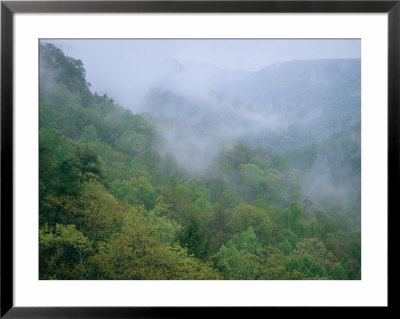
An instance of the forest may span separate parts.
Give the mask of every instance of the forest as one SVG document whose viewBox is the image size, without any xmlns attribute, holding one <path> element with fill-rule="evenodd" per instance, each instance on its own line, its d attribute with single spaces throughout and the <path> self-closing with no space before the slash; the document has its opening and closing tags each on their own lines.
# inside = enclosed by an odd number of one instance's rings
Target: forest
<svg viewBox="0 0 400 319">
<path fill-rule="evenodd" d="M 322 122 L 286 127 L 284 134 L 279 131 L 255 133 L 232 137 L 223 148 L 206 149 L 211 155 L 206 158 L 179 157 L 185 154 L 179 150 L 184 144 L 187 150 L 195 141 L 181 140 L 183 144 L 173 144 L 178 133 L 187 137 L 189 129 L 201 132 L 202 136 L 215 134 L 213 122 L 223 118 L 228 122 L 236 120 L 227 113 L 214 115 L 197 107 L 195 103 L 164 89 L 152 90 L 147 99 L 147 112 L 135 113 L 115 102 L 112 97 L 93 92 L 82 61 L 65 55 L 61 49 L 50 43 L 40 43 L 39 132 L 39 279 L 46 280 L 361 280 L 361 185 L 360 110 L 356 107 L 355 113 L 343 106 L 346 97 L 354 97 L 349 83 L 345 83 L 344 97 L 333 97 L 326 92 L 311 98 L 292 98 L 304 107 L 316 99 L 329 99 L 327 116 Z M 214 93 L 208 105 L 232 104 L 236 110 L 245 108 L 244 95 L 250 96 L 253 102 L 268 98 L 255 93 L 257 76 L 250 76 L 246 83 L 241 80 Z M 282 105 L 282 114 L 287 114 L 291 96 L 281 99 L 272 86 L 270 96 L 275 105 Z M 172 107 L 180 114 L 188 113 L 187 117 L 170 118 Z M 359 61 L 346 61 L 352 72 Z M 239 100 L 230 99 L 230 92 L 237 92 Z M 327 128 L 319 135 L 321 125 Z M 339 113 L 341 119 L 331 119 Z M 343 112 L 334 111 L 342 106 Z M 299 74 L 305 72 L 298 66 Z"/>
</svg>

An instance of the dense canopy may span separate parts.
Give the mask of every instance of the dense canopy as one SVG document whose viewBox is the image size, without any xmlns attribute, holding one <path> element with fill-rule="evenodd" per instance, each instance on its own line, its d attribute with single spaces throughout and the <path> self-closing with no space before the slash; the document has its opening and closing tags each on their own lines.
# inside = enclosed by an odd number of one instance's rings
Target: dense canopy
<svg viewBox="0 0 400 319">
<path fill-rule="evenodd" d="M 360 173 L 359 150 L 349 137 L 359 132 L 359 124 L 348 125 L 321 141 L 278 152 L 249 141 L 239 140 L 230 148 L 219 153 L 207 170 L 201 174 L 193 174 L 179 165 L 174 154 L 159 151 L 163 140 L 156 126 L 163 124 L 140 114 L 135 114 L 116 103 L 106 95 L 101 96 L 91 91 L 82 61 L 65 56 L 60 49 L 51 44 L 40 44 L 39 215 L 40 235 L 39 252 L 40 264 L 39 279 L 116 279 L 120 280 L 169 279 L 259 279 L 263 280 L 282 279 L 361 279 L 361 245 L 359 191 L 358 177 Z M 337 179 L 346 176 L 355 180 L 351 203 L 341 203 L 341 198 L 327 198 L 323 210 L 304 194 L 304 183 L 318 154 L 324 154 L 324 158 L 331 162 Z"/>
</svg>

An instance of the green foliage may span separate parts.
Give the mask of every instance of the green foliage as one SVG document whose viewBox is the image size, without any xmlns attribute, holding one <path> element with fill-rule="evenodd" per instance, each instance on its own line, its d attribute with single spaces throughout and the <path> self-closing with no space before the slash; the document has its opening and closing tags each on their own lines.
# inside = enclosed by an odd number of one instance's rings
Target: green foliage
<svg viewBox="0 0 400 319">
<path fill-rule="evenodd" d="M 40 279 L 85 279 L 87 270 L 87 256 L 91 253 L 92 249 L 90 241 L 81 232 L 77 230 L 75 225 L 62 225 L 56 224 L 54 228 L 50 228 L 46 223 L 39 231 L 39 257 Z"/>
<path fill-rule="evenodd" d="M 294 256 L 290 258 L 285 262 L 286 269 L 290 274 L 290 279 L 296 279 L 294 280 L 303 279 L 322 279 L 326 276 L 326 272 L 322 265 L 315 260 L 308 256 Z"/>
<path fill-rule="evenodd" d="M 48 92 L 44 90 L 48 89 L 47 82 L 55 81 L 64 84 L 70 92 L 73 92 L 75 96 L 79 97 L 84 104 L 89 103 L 91 95 L 88 85 L 85 78 L 86 74 L 82 61 L 65 56 L 60 49 L 51 44 L 47 43 L 48 44 L 40 44 L 40 77 L 41 85 L 40 98 Z"/>
<path fill-rule="evenodd" d="M 290 229 L 297 237 L 302 238 L 306 235 L 307 231 L 307 226 L 305 222 L 301 217 L 303 215 L 303 211 L 301 207 L 296 203 L 294 202 L 285 210 L 281 213 L 280 218 L 280 224 L 286 229 Z"/>
<path fill-rule="evenodd" d="M 40 103 L 39 108 L 39 127 L 42 128 L 44 127 L 57 129 L 57 117 L 56 112 L 52 104 L 48 102 L 44 101 Z"/>
<path fill-rule="evenodd" d="M 95 279 L 123 279 L 127 280 L 162 279 L 220 279 L 219 274 L 212 269 L 209 264 L 200 261 L 188 255 L 187 251 L 176 245 L 170 246 L 157 240 L 157 238 L 151 235 L 151 228 L 146 227 L 140 210 L 132 210 L 125 220 L 124 225 L 119 233 L 114 234 L 107 243 L 99 247 L 99 253 L 91 258 L 91 270 Z"/>
<path fill-rule="evenodd" d="M 356 238 L 351 244 L 352 255 L 354 259 L 356 259 L 359 264 L 361 264 L 361 240 L 360 238 Z M 360 236 L 359 234 L 358 236 Z"/>
<path fill-rule="evenodd" d="M 291 229 L 285 228 L 280 231 L 280 234 L 283 240 L 288 242 L 292 247 L 295 247 L 298 241 L 298 237 Z"/>
<path fill-rule="evenodd" d="M 195 201 L 195 205 L 202 211 L 212 211 L 213 208 L 210 202 L 204 197 L 200 197 Z"/>
<path fill-rule="evenodd" d="M 50 128 L 41 128 L 39 134 L 39 196 L 40 200 L 39 203 L 41 220 L 40 221 L 41 226 L 45 221 L 47 217 L 43 217 L 48 214 L 48 212 L 43 205 L 45 197 L 48 195 L 59 195 L 63 194 L 68 195 L 74 195 L 78 194 L 80 189 L 79 176 L 79 172 L 75 164 L 72 153 L 70 140 L 62 135 L 60 131 Z"/>
<path fill-rule="evenodd" d="M 248 230 L 236 235 L 228 242 L 227 246 L 223 245 L 214 257 L 214 263 L 216 268 L 223 274 L 225 279 L 255 279 L 259 272 L 260 264 L 256 253 L 260 246 L 255 235 L 253 228 L 250 227 Z"/>
<path fill-rule="evenodd" d="M 317 262 L 321 265 L 326 269 L 329 270 L 332 265 L 336 260 L 332 253 L 328 252 L 322 242 L 315 238 L 309 238 L 297 243 L 296 247 L 293 252 L 292 255 L 300 257 L 308 256 Z"/>
<path fill-rule="evenodd" d="M 136 131 L 126 131 L 116 140 L 115 145 L 116 150 L 117 150 L 123 153 L 131 156 L 134 157 L 144 152 L 146 146 L 146 142 L 144 136 L 135 132 Z"/>
<path fill-rule="evenodd" d="M 283 242 L 279 243 L 278 248 L 286 255 L 290 255 L 292 253 L 293 249 L 293 247 L 291 243 L 286 239 Z"/>
<path fill-rule="evenodd" d="M 98 137 L 96 128 L 92 125 L 87 126 L 83 127 L 80 141 L 84 143 L 93 143 L 98 142 Z"/>
<path fill-rule="evenodd" d="M 214 204 L 214 203 L 219 202 L 222 198 L 224 193 L 228 190 L 228 186 L 224 179 L 220 176 L 218 177 L 207 180 L 207 187 L 209 194 L 210 201 Z"/>
<path fill-rule="evenodd" d="M 343 267 L 340 263 L 335 263 L 332 267 L 330 271 L 330 277 L 334 280 L 346 280 L 348 279 L 344 268 Z"/>
<path fill-rule="evenodd" d="M 353 230 L 355 224 L 354 217 L 359 208 L 354 206 L 351 214 L 346 210 L 336 211 L 337 200 L 332 196 L 330 208 L 322 212 L 315 209 L 311 201 L 302 194 L 301 183 L 305 167 L 313 161 L 322 146 L 309 146 L 292 154 L 279 155 L 261 147 L 256 148 L 244 142 L 239 142 L 230 150 L 220 153 L 205 174 L 192 175 L 181 168 L 172 154 L 160 154 L 157 150 L 162 141 L 151 121 L 116 104 L 106 95 L 101 96 L 90 91 L 82 62 L 65 56 L 61 50 L 50 44 L 40 44 L 39 163 L 39 279 L 137 280 L 176 279 L 290 280 L 309 279 L 360 280 L 361 276 L 361 232 Z M 344 150 L 344 156 L 351 155 L 351 177 L 359 174 L 356 142 L 346 146 L 346 133 L 352 130 L 337 135 L 324 151 L 330 159 L 336 154 L 328 147 L 337 147 Z M 342 157 L 339 163 L 346 163 Z"/>
<path fill-rule="evenodd" d="M 247 230 L 236 235 L 230 240 L 227 246 L 229 248 L 234 248 L 240 251 L 240 250 L 244 250 L 249 252 L 255 254 L 260 247 L 260 243 L 259 243 L 256 235 L 253 228 L 249 226 L 248 230 Z"/>
<path fill-rule="evenodd" d="M 283 252 L 276 247 L 277 246 L 269 245 L 263 248 L 257 252 L 260 259 L 261 267 L 260 271 L 256 279 L 267 280 L 285 280 L 290 279 L 290 272 L 288 272 L 285 266 L 285 261 L 286 263 L 287 257 L 283 253 Z"/>
<path fill-rule="evenodd" d="M 269 217 L 266 212 L 251 205 L 246 204 L 242 203 L 233 209 L 231 218 L 228 224 L 232 233 L 239 233 L 246 230 L 251 226 L 257 236 L 264 245 L 268 243 L 273 241 L 276 230 Z"/>
<path fill-rule="evenodd" d="M 157 198 L 157 204 L 154 209 L 150 211 L 145 214 L 146 218 L 146 223 L 151 230 L 152 235 L 153 234 L 162 242 L 172 243 L 174 241 L 178 227 L 178 224 L 172 219 L 168 218 L 168 213 L 170 206 L 166 204 L 162 201 L 162 197 Z"/>
<path fill-rule="evenodd" d="M 183 247 L 187 247 L 188 253 L 197 257 L 201 258 L 205 258 L 208 254 L 209 246 L 205 236 L 204 230 L 202 229 L 199 221 L 195 217 L 191 217 L 186 227 L 182 228 L 178 235 L 178 239 Z"/>
<path fill-rule="evenodd" d="M 74 148 L 73 153 L 76 167 L 79 171 L 80 181 L 81 185 L 85 181 L 93 179 L 97 179 L 101 177 L 101 163 L 99 158 L 97 154 L 93 148 L 87 143 L 82 144 L 74 143 L 72 144 Z"/>
<path fill-rule="evenodd" d="M 313 177 L 318 174 L 316 168 L 323 163 L 325 177 L 324 184 L 329 184 L 329 187 L 319 189 L 314 196 L 313 201 L 317 203 L 319 207 L 336 218 L 335 222 L 344 229 L 347 227 L 354 230 L 360 228 L 361 194 L 361 123 L 359 122 L 349 126 L 345 126 L 338 132 L 318 143 L 310 144 L 288 151 L 284 154 L 288 159 L 289 163 L 298 169 L 303 171 L 304 178 Z M 348 196 L 342 196 L 344 192 Z"/>
</svg>

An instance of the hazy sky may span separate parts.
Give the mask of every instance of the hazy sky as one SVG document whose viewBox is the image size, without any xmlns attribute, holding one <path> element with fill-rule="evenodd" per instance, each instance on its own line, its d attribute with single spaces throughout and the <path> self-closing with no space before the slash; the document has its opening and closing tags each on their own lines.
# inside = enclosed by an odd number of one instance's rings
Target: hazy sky
<svg viewBox="0 0 400 319">
<path fill-rule="evenodd" d="M 282 120 L 282 115 L 262 111 L 260 106 L 249 108 L 246 99 L 242 105 L 232 98 L 219 99 L 211 91 L 224 92 L 223 87 L 231 82 L 239 81 L 274 63 L 297 60 L 360 58 L 361 52 L 361 40 L 282 40 L 250 39 L 213 40 L 207 39 L 189 40 L 165 39 L 153 40 L 149 39 L 137 40 L 91 40 L 48 40 L 64 51 L 66 55 L 82 61 L 86 70 L 86 80 L 91 83 L 91 90 L 101 95 L 105 93 L 115 101 L 135 113 L 145 113 L 168 120 L 168 125 L 159 127 L 163 141 L 160 153 L 174 153 L 180 165 L 192 172 L 203 172 L 222 149 L 229 148 L 234 141 L 250 134 L 263 136 L 267 130 L 276 130 L 285 127 L 283 123 L 288 124 L 288 119 Z M 318 112 L 307 116 L 319 118 Z M 285 74 L 280 81 L 290 80 Z M 262 84 L 258 89 L 263 90 Z"/>
<path fill-rule="evenodd" d="M 361 50 L 361 41 L 356 39 L 330 40 L 298 39 L 294 40 L 266 39 L 235 39 L 213 40 L 207 39 L 187 40 L 166 39 L 160 40 L 145 39 L 141 40 L 121 39 L 97 40 L 93 39 L 71 40 L 59 40 L 50 40 L 64 51 L 66 55 L 82 60 L 87 72 L 87 79 L 92 85 L 92 89 L 100 93 L 106 93 L 120 103 L 127 107 L 132 108 L 131 103 L 138 103 L 138 99 L 154 80 L 164 72 L 165 65 L 169 63 L 174 59 L 185 65 L 189 63 L 203 63 L 226 69 L 256 71 L 273 63 L 301 59 L 352 58 L 360 58 Z"/>
</svg>

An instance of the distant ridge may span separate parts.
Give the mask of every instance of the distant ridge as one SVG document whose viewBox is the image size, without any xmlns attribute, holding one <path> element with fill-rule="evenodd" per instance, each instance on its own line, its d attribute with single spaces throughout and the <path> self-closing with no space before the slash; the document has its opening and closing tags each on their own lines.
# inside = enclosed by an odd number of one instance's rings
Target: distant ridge
<svg viewBox="0 0 400 319">
<path fill-rule="evenodd" d="M 310 126 L 314 129 L 326 130 L 329 134 L 344 125 L 350 125 L 359 121 L 361 112 L 361 59 L 319 59 L 317 60 L 299 60 L 278 63 L 268 66 L 240 81 L 221 87 L 220 90 L 226 93 L 239 98 L 244 102 L 256 105 L 260 113 L 265 114 L 272 113 L 281 115 L 288 121 L 294 121 L 300 124 Z"/>
</svg>

